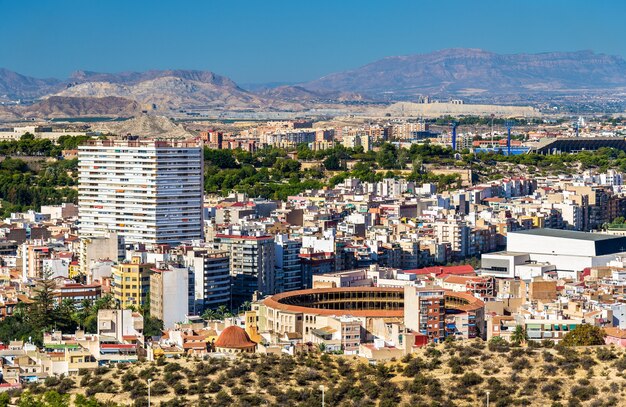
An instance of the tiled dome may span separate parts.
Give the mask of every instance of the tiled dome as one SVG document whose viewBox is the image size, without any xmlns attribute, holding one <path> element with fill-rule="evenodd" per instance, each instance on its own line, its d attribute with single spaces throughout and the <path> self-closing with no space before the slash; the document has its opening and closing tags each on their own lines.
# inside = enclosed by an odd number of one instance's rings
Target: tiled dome
<svg viewBox="0 0 626 407">
<path fill-rule="evenodd" d="M 251 340 L 245 330 L 237 326 L 229 326 L 221 333 L 215 343 L 215 347 L 219 348 L 236 349 L 243 349 L 253 347 L 257 344 Z"/>
</svg>

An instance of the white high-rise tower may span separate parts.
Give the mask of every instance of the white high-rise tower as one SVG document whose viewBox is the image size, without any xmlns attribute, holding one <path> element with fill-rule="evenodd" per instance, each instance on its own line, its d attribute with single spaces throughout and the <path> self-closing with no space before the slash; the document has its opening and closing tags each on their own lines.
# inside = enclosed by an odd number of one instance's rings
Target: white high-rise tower
<svg viewBox="0 0 626 407">
<path fill-rule="evenodd" d="M 124 139 L 108 140 L 91 140 L 80 146 L 78 154 L 79 166 L 79 229 L 82 236 L 103 236 L 110 232 L 116 232 L 126 243 L 163 244 L 174 244 L 189 240 L 202 238 L 203 170 L 203 151 L 201 143 L 194 140 L 177 141 L 149 140 L 128 137 Z"/>
</svg>

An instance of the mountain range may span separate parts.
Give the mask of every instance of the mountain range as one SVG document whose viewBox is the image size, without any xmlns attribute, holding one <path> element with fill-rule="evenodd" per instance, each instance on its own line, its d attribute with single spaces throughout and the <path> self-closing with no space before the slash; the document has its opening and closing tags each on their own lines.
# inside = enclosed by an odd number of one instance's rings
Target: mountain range
<svg viewBox="0 0 626 407">
<path fill-rule="evenodd" d="M 626 86 L 626 61 L 621 57 L 595 53 L 590 51 L 502 55 L 478 49 L 448 49 L 427 54 L 388 57 L 350 71 L 335 73 L 301 85 L 305 88 L 314 91 L 339 91 L 356 92 L 375 97 L 386 93 L 397 94 L 445 95 L 523 93 L 534 93 L 591 89 L 609 89 Z"/>
<path fill-rule="evenodd" d="M 626 87 L 626 61 L 621 57 L 595 53 L 590 51 L 502 55 L 478 49 L 448 49 L 425 54 L 388 57 L 349 71 L 330 74 L 315 80 L 294 85 L 258 86 L 251 90 L 244 89 L 228 78 L 208 71 L 184 70 L 154 70 L 142 72 L 104 73 L 77 71 L 66 80 L 33 78 L 0 68 L 0 101 L 29 101 L 28 105 L 8 106 L 3 107 L 4 115 L 19 117 L 38 115 L 48 117 L 70 115 L 115 115 L 144 110 L 155 110 L 165 113 L 190 108 L 216 110 L 298 110 L 313 106 L 339 104 L 347 102 L 411 100 L 421 95 L 443 98 L 455 97 L 468 98 L 479 96 L 483 99 L 505 95 L 550 95 L 561 92 L 582 93 L 593 91 L 623 91 Z"/>
</svg>

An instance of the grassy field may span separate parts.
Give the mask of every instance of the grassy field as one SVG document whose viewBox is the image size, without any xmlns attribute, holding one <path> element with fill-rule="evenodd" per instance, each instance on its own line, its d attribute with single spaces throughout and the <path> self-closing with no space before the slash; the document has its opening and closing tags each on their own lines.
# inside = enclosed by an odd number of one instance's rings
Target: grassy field
<svg viewBox="0 0 626 407">
<path fill-rule="evenodd" d="M 320 384 L 325 386 L 325 406 L 485 406 L 488 392 L 491 406 L 626 406 L 626 354 L 623 350 L 604 346 L 589 348 L 549 348 L 493 346 L 478 340 L 473 342 L 428 346 L 410 357 L 372 365 L 357 357 L 331 356 L 314 352 L 300 354 L 295 357 L 268 355 L 248 355 L 230 359 L 208 358 L 204 360 L 189 358 L 104 368 L 72 378 L 50 379 L 45 384 L 31 385 L 21 396 L 15 393 L 12 402 L 46 400 L 57 400 L 42 404 L 18 404 L 23 405 L 76 405 L 80 406 L 119 405 L 147 406 L 147 380 L 151 379 L 152 406 L 321 406 Z"/>
</svg>

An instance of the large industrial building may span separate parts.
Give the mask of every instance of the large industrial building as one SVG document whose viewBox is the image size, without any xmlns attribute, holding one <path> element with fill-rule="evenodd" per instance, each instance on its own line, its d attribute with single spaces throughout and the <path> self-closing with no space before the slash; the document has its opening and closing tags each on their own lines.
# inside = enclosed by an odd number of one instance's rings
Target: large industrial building
<svg viewBox="0 0 626 407">
<path fill-rule="evenodd" d="M 577 273 L 588 267 L 605 266 L 617 256 L 624 256 L 626 251 L 626 237 L 603 234 L 554 229 L 533 229 L 523 231 L 511 232 L 507 234 L 507 251 L 483 254 L 481 260 L 481 273 L 504 278 L 515 278 L 530 279 L 544 274 L 548 272 L 554 272 L 560 277 L 575 277 Z"/>
<path fill-rule="evenodd" d="M 79 167 L 79 218 L 80 236 L 105 236 L 111 232 L 115 233 L 127 243 L 141 243 L 149 245 L 173 244 L 202 238 L 203 165 L 202 144 L 195 141 L 169 141 L 147 140 L 129 137 L 118 140 L 90 140 L 79 147 L 78 155 Z"/>
</svg>

